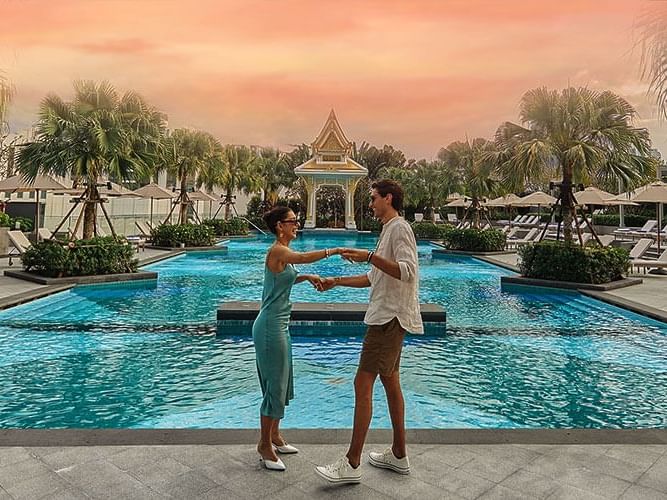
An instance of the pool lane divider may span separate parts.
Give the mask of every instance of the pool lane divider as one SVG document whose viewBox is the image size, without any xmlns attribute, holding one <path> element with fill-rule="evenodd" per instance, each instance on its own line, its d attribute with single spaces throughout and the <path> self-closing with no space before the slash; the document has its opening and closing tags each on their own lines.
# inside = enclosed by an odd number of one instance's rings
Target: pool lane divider
<svg viewBox="0 0 667 500">
<path fill-rule="evenodd" d="M 297 302 L 292 304 L 291 319 L 290 326 L 305 327 L 304 331 L 309 328 L 340 326 L 345 330 L 350 326 L 357 325 L 363 329 L 363 321 L 368 305 L 364 303 L 315 303 Z M 217 312 L 218 332 L 222 334 L 228 333 L 235 335 L 239 333 L 239 327 L 245 326 L 249 329 L 260 310 L 260 301 L 226 301 L 219 305 Z M 445 334 L 446 318 L 446 311 L 441 305 L 428 303 L 424 303 L 420 305 L 421 316 L 425 326 L 426 333 Z M 322 330 L 315 330 L 321 334 Z"/>
</svg>

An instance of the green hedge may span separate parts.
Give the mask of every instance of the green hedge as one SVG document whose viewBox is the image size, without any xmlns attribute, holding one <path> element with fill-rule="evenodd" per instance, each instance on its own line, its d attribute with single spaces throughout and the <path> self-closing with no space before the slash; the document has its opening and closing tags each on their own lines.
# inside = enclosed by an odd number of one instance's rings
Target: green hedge
<svg viewBox="0 0 667 500">
<path fill-rule="evenodd" d="M 620 217 L 616 214 L 605 214 L 603 215 L 595 215 L 593 218 L 594 224 L 598 225 L 619 226 L 620 222 Z M 626 226 L 633 227 L 641 227 L 649 220 L 653 219 L 655 217 L 641 215 L 628 214 L 624 216 L 624 222 Z"/>
<path fill-rule="evenodd" d="M 410 222 L 411 225 L 416 238 L 419 239 L 438 240 L 443 239 L 445 233 L 454 228 L 453 226 L 446 224 L 437 225 L 431 222 Z"/>
<path fill-rule="evenodd" d="M 235 217 L 228 220 L 220 219 L 208 219 L 203 221 L 203 224 L 212 228 L 216 236 L 227 236 L 246 235 L 249 231 L 249 226 L 247 221 L 239 217 Z"/>
<path fill-rule="evenodd" d="M 506 242 L 506 236 L 503 232 L 493 229 L 484 230 L 474 229 L 451 229 L 442 236 L 446 247 L 451 250 L 457 250 L 477 252 L 485 252 L 500 251 L 504 250 Z"/>
<path fill-rule="evenodd" d="M 0 212 L 0 227 L 9 227 L 10 225 L 10 216 L 3 212 Z"/>
<path fill-rule="evenodd" d="M 595 284 L 606 283 L 621 279 L 628 270 L 630 261 L 628 252 L 624 249 L 611 247 L 601 247 L 597 245 L 581 246 L 552 241 L 544 241 L 539 243 L 526 245 L 518 249 L 519 258 L 519 267 L 523 276 L 532 278 Z"/>
<path fill-rule="evenodd" d="M 98 237 L 87 240 L 81 240 L 64 245 L 62 242 L 47 240 L 34 245 L 26 251 L 22 258 L 24 269 L 48 277 L 58 277 L 113 274 L 132 272 L 137 272 L 138 262 L 133 248 L 126 240 L 112 237 Z"/>
<path fill-rule="evenodd" d="M 212 227 L 204 224 L 198 225 L 192 224 L 172 225 L 164 224 L 152 231 L 153 245 L 158 246 L 177 247 L 183 244 L 188 247 L 212 246 L 215 242 L 215 233 Z"/>
</svg>

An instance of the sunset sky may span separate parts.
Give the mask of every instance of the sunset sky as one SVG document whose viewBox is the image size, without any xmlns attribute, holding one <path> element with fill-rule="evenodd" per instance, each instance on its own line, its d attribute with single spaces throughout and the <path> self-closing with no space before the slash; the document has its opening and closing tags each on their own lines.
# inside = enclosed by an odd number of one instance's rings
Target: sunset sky
<svg viewBox="0 0 667 500">
<path fill-rule="evenodd" d="M 612 90 L 629 100 L 641 114 L 638 125 L 650 128 L 655 146 L 667 157 L 667 127 L 659 122 L 645 85 L 640 81 L 634 27 L 643 0 L 353 0 L 59 0 L 55 1 L 1 0 L 0 5 L 0 69 L 15 83 L 16 95 L 9 112 L 10 128 L 17 133 L 34 123 L 40 100 L 51 91 L 69 100 L 74 79 L 108 80 L 120 91 L 135 90 L 168 115 L 170 128 L 189 127 L 210 131 L 224 143 L 270 145 L 288 149 L 290 144 L 311 143 L 333 107 L 349 140 L 392 145 L 414 158 L 430 158 L 450 142 L 479 136 L 491 138 L 502 121 L 518 121 L 518 101 L 527 90 L 540 86 L 561 89 L 569 85 Z"/>
</svg>

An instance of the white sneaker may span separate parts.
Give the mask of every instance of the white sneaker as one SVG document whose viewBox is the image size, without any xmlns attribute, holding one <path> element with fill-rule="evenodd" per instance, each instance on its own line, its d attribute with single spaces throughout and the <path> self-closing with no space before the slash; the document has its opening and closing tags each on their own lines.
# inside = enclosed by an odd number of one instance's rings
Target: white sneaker
<svg viewBox="0 0 667 500">
<path fill-rule="evenodd" d="M 391 447 L 390 447 L 380 453 L 376 452 L 369 452 L 369 463 L 376 467 L 389 469 L 401 474 L 410 474 L 410 467 L 408 457 L 398 458 L 394 455 Z"/>
<path fill-rule="evenodd" d="M 360 467 L 353 468 L 346 457 L 344 456 L 332 464 L 324 466 L 315 466 L 315 472 L 323 478 L 334 483 L 359 483 L 361 480 L 361 472 Z"/>
</svg>

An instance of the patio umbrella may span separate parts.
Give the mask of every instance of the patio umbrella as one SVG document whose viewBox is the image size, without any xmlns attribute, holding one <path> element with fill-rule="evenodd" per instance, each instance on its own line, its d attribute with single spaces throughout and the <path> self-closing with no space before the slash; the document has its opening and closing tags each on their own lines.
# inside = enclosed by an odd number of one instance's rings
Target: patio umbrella
<svg viewBox="0 0 667 500">
<path fill-rule="evenodd" d="M 608 205 L 607 201 L 614 199 L 615 195 L 592 186 L 590 186 L 581 191 L 573 193 L 578 205 Z"/>
<path fill-rule="evenodd" d="M 219 199 L 207 193 L 200 190 L 198 190 L 189 194 L 189 198 L 197 203 L 197 212 L 198 210 L 198 201 L 208 201 L 210 205 L 209 213 L 211 210 L 212 202 Z M 209 216 L 210 218 L 210 213 Z"/>
<path fill-rule="evenodd" d="M 152 225 L 153 213 L 153 199 L 172 199 L 177 196 L 175 193 L 162 187 L 155 183 L 151 183 L 131 192 L 135 195 L 144 198 L 150 198 L 150 222 Z"/>
<path fill-rule="evenodd" d="M 545 193 L 540 191 L 536 191 L 526 196 L 519 198 L 519 200 L 513 203 L 513 206 L 524 207 L 538 206 L 547 205 L 552 205 L 556 202 L 556 198 Z"/>
<path fill-rule="evenodd" d="M 62 189 L 66 187 L 51 177 L 44 175 L 37 175 L 34 180 L 30 181 L 19 175 L 17 175 L 0 181 L 0 192 L 36 192 L 36 209 L 34 229 L 35 237 L 37 242 L 39 225 L 40 192 L 44 191 Z"/>
<path fill-rule="evenodd" d="M 661 251 L 662 214 L 661 203 L 667 203 L 667 183 L 661 181 L 657 181 L 648 185 L 637 194 L 634 196 L 632 201 L 636 202 L 657 203 L 658 232 L 657 236 L 658 250 L 659 255 Z"/>
<path fill-rule="evenodd" d="M 460 199 L 456 199 L 445 205 L 445 207 L 463 207 L 467 208 L 471 205 L 471 201 L 464 198 L 458 198 Z"/>
</svg>

